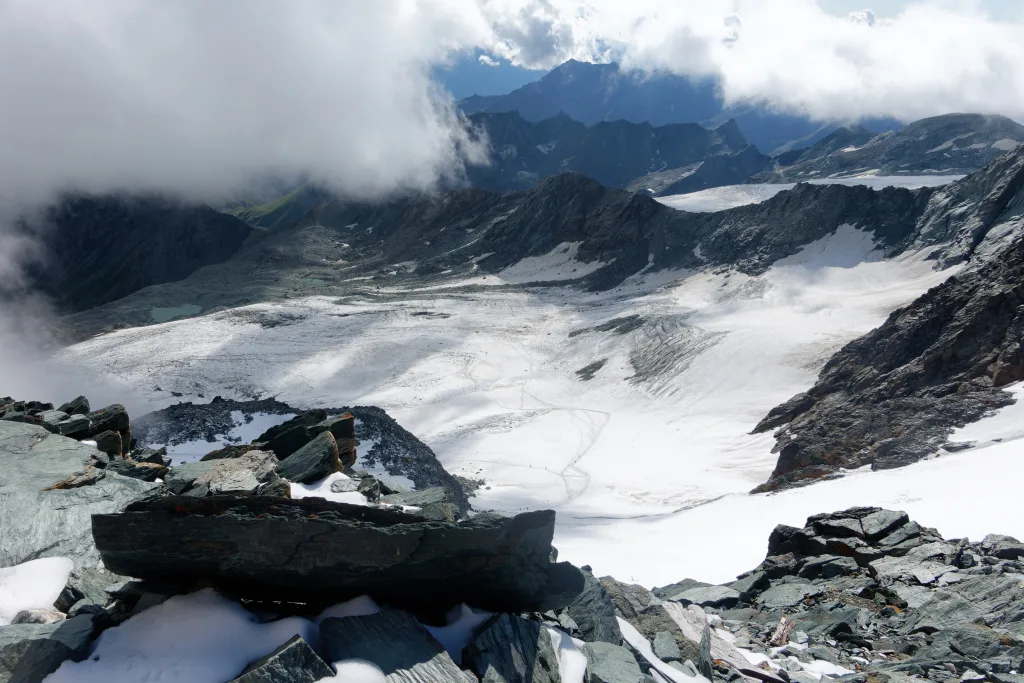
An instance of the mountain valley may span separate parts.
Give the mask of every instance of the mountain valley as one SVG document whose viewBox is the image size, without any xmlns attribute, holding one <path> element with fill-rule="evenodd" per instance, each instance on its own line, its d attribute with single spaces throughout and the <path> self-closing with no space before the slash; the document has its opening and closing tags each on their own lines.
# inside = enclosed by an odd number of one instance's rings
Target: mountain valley
<svg viewBox="0 0 1024 683">
<path fill-rule="evenodd" d="M 990 2 L 899 1 L 861 10 L 833 0 L 710 3 L 669 1 L 318 0 L 259 10 L 248 3 L 0 3 L 0 83 L 10 100 L 0 144 L 0 683 L 1024 683 L 1024 399 L 1024 137 L 1021 20 Z"/>
</svg>

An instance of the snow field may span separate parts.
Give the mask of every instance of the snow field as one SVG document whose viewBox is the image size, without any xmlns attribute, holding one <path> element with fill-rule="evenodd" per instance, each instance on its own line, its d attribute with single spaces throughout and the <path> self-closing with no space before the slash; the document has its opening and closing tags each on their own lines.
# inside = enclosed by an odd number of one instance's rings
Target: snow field
<svg viewBox="0 0 1024 683">
<path fill-rule="evenodd" d="M 684 194 L 656 197 L 657 201 L 680 210 L 694 212 L 712 212 L 765 201 L 782 191 L 792 189 L 796 183 L 761 183 L 723 186 Z M 959 175 L 887 176 L 880 176 L 869 174 L 862 174 L 854 177 L 813 179 L 803 181 L 813 184 L 826 184 L 863 185 L 876 189 L 892 186 L 911 189 L 948 184 L 963 177 Z"/>
<path fill-rule="evenodd" d="M 966 495 L 955 481 L 928 489 L 910 485 L 928 463 L 889 473 L 864 473 L 773 496 L 749 496 L 745 492 L 767 479 L 776 462 L 771 434 L 750 435 L 751 428 L 773 407 L 812 385 L 820 367 L 839 346 L 879 325 L 891 310 L 908 302 L 955 271 L 936 272 L 920 253 L 882 261 L 865 232 L 847 225 L 755 278 L 738 273 L 650 273 L 609 292 L 586 293 L 560 288 L 471 292 L 418 290 L 376 299 L 371 291 L 342 305 L 324 296 L 249 307 L 294 314 L 295 323 L 264 329 L 227 310 L 184 322 L 114 332 L 67 349 L 66 357 L 139 387 L 153 386 L 158 376 L 164 389 L 227 396 L 272 395 L 299 408 L 327 405 L 379 405 L 432 448 L 450 473 L 486 480 L 472 504 L 508 513 L 551 507 L 559 513 L 555 541 L 564 558 L 626 581 L 657 586 L 688 577 L 715 582 L 726 581 L 760 562 L 768 534 L 776 523 L 802 524 L 808 514 L 870 503 L 902 508 L 945 533 L 977 533 L 976 528 L 1015 534 L 1007 500 L 986 490 L 972 525 L 945 525 L 940 495 Z M 604 362 L 588 382 L 576 370 Z"/>
<path fill-rule="evenodd" d="M 73 564 L 70 559 L 59 557 L 49 557 L 29 561 L 12 567 L 0 568 L 0 626 L 8 625 L 20 611 L 33 609 L 54 610 L 54 602 L 62 591 L 73 568 Z"/>
</svg>

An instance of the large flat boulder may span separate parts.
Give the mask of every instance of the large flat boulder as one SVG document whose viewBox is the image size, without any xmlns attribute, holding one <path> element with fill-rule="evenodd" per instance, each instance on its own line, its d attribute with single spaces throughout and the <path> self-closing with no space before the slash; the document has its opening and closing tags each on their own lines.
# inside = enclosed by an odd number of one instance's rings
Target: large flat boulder
<svg viewBox="0 0 1024 683">
<path fill-rule="evenodd" d="M 82 485 L 51 488 L 87 469 L 91 455 L 98 454 L 97 449 L 69 438 L 54 434 L 40 426 L 0 420 L 0 537 L 0 566 L 11 566 L 44 556 L 61 556 L 71 558 L 78 568 L 96 566 L 100 560 L 91 536 L 91 518 L 93 514 L 112 512 L 121 508 L 129 501 L 154 488 L 154 484 L 110 473 L 103 476 L 81 477 Z"/>
<path fill-rule="evenodd" d="M 365 593 L 384 603 L 412 608 L 446 608 L 461 602 L 492 611 L 522 612 L 567 606 L 583 588 L 583 575 L 569 564 L 549 561 L 555 517 L 554 511 L 534 511 L 508 518 L 486 513 L 458 523 L 435 521 L 392 510 L 337 503 L 318 498 L 298 499 L 220 496 L 207 497 L 171 496 L 135 501 L 120 514 L 100 514 L 93 516 L 93 535 L 105 566 L 117 574 L 174 583 L 211 582 L 224 592 L 245 598 L 323 603 L 339 602 Z"/>
</svg>

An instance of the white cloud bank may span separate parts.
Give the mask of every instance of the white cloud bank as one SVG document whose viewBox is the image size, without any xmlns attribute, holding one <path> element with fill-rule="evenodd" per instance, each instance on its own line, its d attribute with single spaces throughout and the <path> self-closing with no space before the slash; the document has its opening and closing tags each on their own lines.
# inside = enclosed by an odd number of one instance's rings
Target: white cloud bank
<svg viewBox="0 0 1024 683">
<path fill-rule="evenodd" d="M 458 177 L 465 162 L 480 155 L 449 101 L 429 79 L 431 67 L 473 48 L 532 67 L 551 66 L 569 57 L 621 60 L 639 68 L 719 77 L 727 100 L 765 100 L 780 108 L 827 118 L 888 115 L 909 119 L 955 110 L 1024 114 L 1024 25 L 987 18 L 976 3 L 920 0 L 893 17 L 875 19 L 868 11 L 845 17 L 831 16 L 812 0 L 304 0 L 289 1 L 199 0 L 8 0 L 0 4 L 0 90 L 6 103 L 0 121 L 0 205 L 43 198 L 57 189 L 162 189 L 205 198 L 228 191 L 268 168 L 281 172 L 307 172 L 352 195 L 373 196 L 407 188 L 429 188 L 442 179 Z"/>
<path fill-rule="evenodd" d="M 0 86 L 5 103 L 0 122 L 0 199 L 34 200 L 39 194 L 66 187 L 97 191 L 121 188 L 170 190 L 206 198 L 269 168 L 284 172 L 308 172 L 353 195 L 376 195 L 403 188 L 423 188 L 456 174 L 473 148 L 451 105 L 429 80 L 429 65 L 445 58 L 454 46 L 476 43 L 480 29 L 451 2 L 380 0 L 329 1 L 154 0 L 7 0 L 0 4 Z"/>
<path fill-rule="evenodd" d="M 888 116 L 909 120 L 954 111 L 965 111 L 1024 116 L 1024 8 L 1018 20 L 988 16 L 981 3 L 971 0 L 911 0 L 901 12 L 881 19 L 869 10 L 836 17 L 812 0 L 491 0 L 483 2 L 496 26 L 520 31 L 525 48 L 498 40 L 491 49 L 499 55 L 529 66 L 550 66 L 566 58 L 599 59 L 617 58 L 631 66 L 688 75 L 719 77 L 726 101 L 763 100 L 781 109 L 825 119 Z"/>
</svg>

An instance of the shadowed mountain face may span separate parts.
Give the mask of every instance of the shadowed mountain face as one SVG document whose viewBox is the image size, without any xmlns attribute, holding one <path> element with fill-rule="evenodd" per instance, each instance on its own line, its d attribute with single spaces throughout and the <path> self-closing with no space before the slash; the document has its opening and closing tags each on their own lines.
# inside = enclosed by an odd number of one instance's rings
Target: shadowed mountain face
<svg viewBox="0 0 1024 683">
<path fill-rule="evenodd" d="M 902 130 L 876 134 L 860 126 L 840 128 L 796 157 L 786 155 L 776 160 L 778 167 L 754 176 L 752 182 L 781 182 L 869 172 L 885 175 L 897 175 L 931 173 L 954 174 L 971 173 L 989 164 L 1024 141 L 1024 127 L 1007 117 L 975 114 L 949 114 L 915 121 Z"/>
<path fill-rule="evenodd" d="M 765 272 L 772 263 L 849 223 L 871 233 L 892 254 L 914 239 L 917 222 L 934 190 L 887 189 L 878 192 L 862 186 L 800 185 L 763 203 L 707 214 L 680 212 L 648 197 L 606 187 L 580 174 L 564 173 L 546 178 L 530 191 L 498 193 L 469 188 L 433 197 L 416 197 L 382 203 L 356 203 L 333 199 L 311 207 L 294 224 L 255 235 L 231 259 L 213 268 L 205 268 L 181 281 L 140 291 L 120 301 L 74 316 L 70 321 L 76 337 L 125 324 L 150 324 L 152 309 L 178 307 L 187 303 L 202 311 L 306 294 L 346 295 L 370 283 L 389 286 L 427 286 L 498 273 L 527 257 L 556 257 L 571 246 L 572 256 L 566 258 L 583 268 L 567 278 L 582 287 L 600 290 L 612 288 L 641 271 L 730 265 L 751 275 Z"/>
<path fill-rule="evenodd" d="M 589 125 L 604 121 L 623 120 L 660 126 L 673 123 L 702 122 L 711 128 L 734 118 L 745 138 L 765 154 L 793 145 L 805 146 L 829 134 L 838 124 L 821 121 L 812 121 L 802 116 L 775 113 L 760 105 L 746 104 L 726 107 L 720 98 L 718 83 L 713 79 L 694 80 L 674 75 L 624 71 L 616 64 L 593 64 L 571 60 L 556 68 L 537 81 L 526 85 L 505 95 L 468 97 L 460 101 L 460 107 L 465 113 L 488 112 L 492 113 L 517 111 L 529 121 L 539 121 L 563 114 Z M 867 127 L 879 131 L 901 127 L 895 120 L 864 121 Z"/>
<path fill-rule="evenodd" d="M 762 491 L 832 474 L 835 470 L 870 464 L 877 469 L 896 467 L 920 460 L 943 446 L 954 428 L 975 421 L 992 410 L 1013 402 L 1012 396 L 998 388 L 1024 378 L 1024 210 L 1024 152 L 1024 147 L 977 173 L 935 193 L 920 221 L 915 245 L 944 243 L 935 255 L 945 265 L 968 259 L 965 269 L 890 316 L 882 326 L 846 346 L 827 362 L 814 387 L 770 411 L 754 431 L 782 428 L 776 435 L 779 461 L 771 479 Z"/>
<path fill-rule="evenodd" d="M 712 130 L 694 123 L 675 124 L 656 127 L 624 121 L 602 122 L 587 126 L 562 114 L 533 124 L 515 112 L 496 114 L 480 113 L 469 116 L 472 124 L 485 132 L 491 146 L 490 166 L 474 166 L 467 169 L 468 179 L 473 186 L 493 190 L 528 189 L 541 179 L 567 170 L 582 173 L 609 187 L 623 187 L 641 176 L 669 169 L 698 164 L 712 158 L 730 155 L 749 146 L 732 120 Z M 737 183 L 746 179 L 752 172 L 725 174 L 726 182 Z"/>
<path fill-rule="evenodd" d="M 716 83 L 710 80 L 696 81 L 669 75 L 648 76 L 643 74 L 621 71 L 617 64 L 594 64 L 569 60 L 535 82 L 523 86 L 506 95 L 486 96 L 470 96 L 459 104 L 465 113 L 518 111 L 526 120 L 539 121 L 562 113 L 573 119 L 591 125 L 603 121 L 623 120 L 660 126 L 672 123 L 703 121 L 720 114 L 722 110 L 716 94 Z"/>
<path fill-rule="evenodd" d="M 63 310 L 80 311 L 118 299 L 146 286 L 180 280 L 202 266 L 219 263 L 229 258 L 250 234 L 251 228 L 240 220 L 205 206 L 159 197 L 68 197 L 46 211 L 40 225 L 31 226 L 30 230 L 41 237 L 45 251 L 42 262 L 33 270 L 32 279 L 39 290 L 51 296 Z"/>
</svg>

